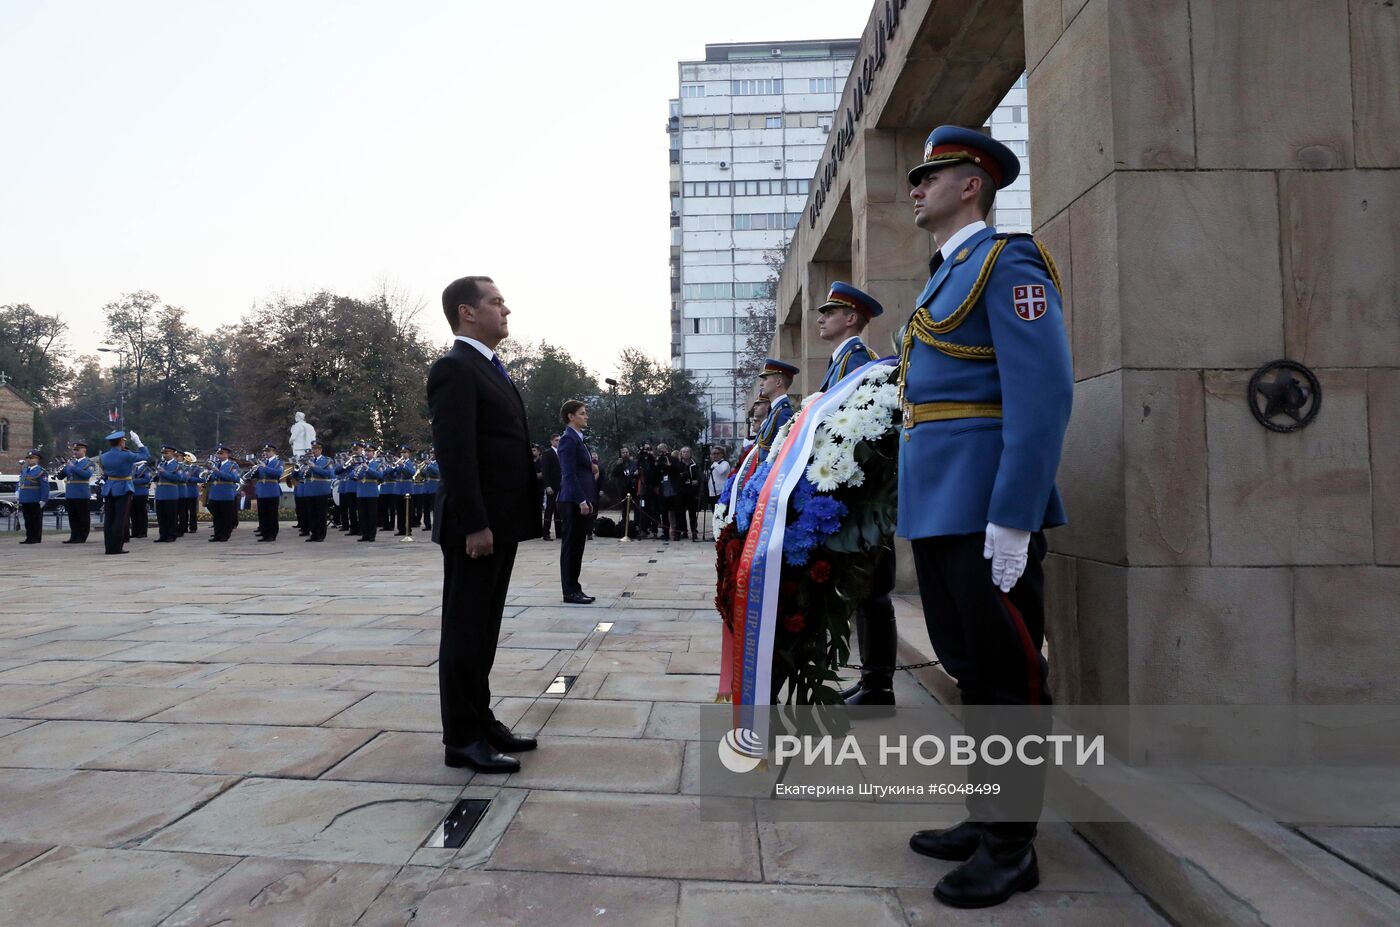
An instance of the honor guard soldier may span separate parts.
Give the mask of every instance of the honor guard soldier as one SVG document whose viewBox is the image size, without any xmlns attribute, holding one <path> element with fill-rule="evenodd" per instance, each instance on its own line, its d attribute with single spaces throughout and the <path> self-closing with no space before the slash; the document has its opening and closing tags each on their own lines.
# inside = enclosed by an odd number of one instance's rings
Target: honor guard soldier
<svg viewBox="0 0 1400 927">
<path fill-rule="evenodd" d="M 436 496 L 440 485 L 440 470 L 436 459 L 434 447 L 430 447 L 424 473 L 425 477 L 423 501 L 423 526 L 426 531 L 432 531 Z"/>
<path fill-rule="evenodd" d="M 283 471 L 283 466 L 277 455 L 277 448 L 271 444 L 265 444 L 262 449 L 263 459 L 257 466 L 255 490 L 260 537 L 258 542 L 273 542 L 277 539 L 279 528 L 279 509 Z"/>
<path fill-rule="evenodd" d="M 49 498 L 48 474 L 41 465 L 42 457 L 38 449 L 32 449 L 28 453 L 20 470 L 20 477 L 17 488 L 17 499 L 22 513 L 25 530 L 25 538 L 20 544 L 39 544 L 42 539 L 42 529 L 43 507 Z"/>
<path fill-rule="evenodd" d="M 158 532 L 158 537 L 153 543 L 172 543 L 178 538 L 177 521 L 180 515 L 179 509 L 186 477 L 183 472 L 177 449 L 169 445 L 163 445 L 160 450 L 162 458 L 155 468 L 153 479 L 155 486 L 155 503 Z"/>
<path fill-rule="evenodd" d="M 70 537 L 63 544 L 86 543 L 90 530 L 91 481 L 94 475 L 92 460 L 88 456 L 88 448 L 85 442 L 75 442 L 72 447 L 73 457 L 63 469 L 65 505 L 70 527 Z"/>
<path fill-rule="evenodd" d="M 129 510 L 129 528 L 128 539 L 145 539 L 148 535 L 149 511 L 149 492 L 154 473 L 149 460 L 137 464 L 133 471 L 132 486 L 133 490 Z"/>
<path fill-rule="evenodd" d="M 99 457 L 104 476 L 103 489 L 103 525 L 105 554 L 126 554 L 124 549 L 132 494 L 133 471 L 137 462 L 149 460 L 149 454 L 135 431 L 130 432 L 130 437 L 140 453 L 126 449 L 127 432 L 118 430 L 105 436 L 110 448 Z"/>
<path fill-rule="evenodd" d="M 231 448 L 221 444 L 216 449 L 217 461 L 205 480 L 207 487 L 207 507 L 210 513 L 213 533 L 210 542 L 228 542 L 237 516 L 236 496 L 240 481 L 240 471 L 233 459 Z"/>
<path fill-rule="evenodd" d="M 374 455 L 365 462 L 360 464 L 355 475 L 358 483 L 360 542 L 375 542 L 379 522 L 380 486 L 386 468 L 384 462 L 378 455 L 380 450 L 372 445 L 367 445 L 366 452 Z"/>
<path fill-rule="evenodd" d="M 760 450 L 760 461 L 766 460 L 769 450 L 777 433 L 794 415 L 794 407 L 787 394 L 795 376 L 801 371 L 796 366 L 768 357 L 759 378 L 759 398 L 769 403 L 769 411 L 759 427 L 756 437 Z"/>
<path fill-rule="evenodd" d="M 841 694 L 847 704 L 865 706 L 889 706 L 895 703 L 892 685 L 897 646 L 897 631 L 894 611 L 890 596 L 894 588 L 896 568 L 893 549 L 883 548 L 872 553 L 876 559 L 870 594 L 858 605 L 855 620 L 856 633 L 862 664 L 859 682 Z M 862 341 L 861 334 L 871 320 L 883 314 L 882 305 L 868 294 L 845 282 L 837 281 L 832 284 L 826 301 L 817 307 L 819 337 L 833 348 L 832 357 L 818 391 L 824 392 L 876 357 Z"/>
<path fill-rule="evenodd" d="M 932 234 L 938 250 L 930 266 L 931 276 L 902 335 L 900 375 L 903 418 L 899 460 L 898 533 L 911 540 L 926 624 L 936 654 L 961 689 L 968 733 L 981 743 L 991 734 L 1019 738 L 1049 732 L 1047 662 L 1043 656 L 1043 530 L 1066 522 L 1054 481 L 1071 407 L 1073 380 L 1056 269 L 1047 251 L 1030 235 L 1000 233 L 985 224 L 996 191 L 1013 181 L 1021 168 L 1014 152 L 978 131 L 942 125 L 928 137 L 923 162 L 909 173 L 915 225 Z M 934 893 L 954 907 L 988 907 L 1039 884 L 1034 842 L 1043 798 L 1044 758 L 1026 756 L 1000 768 L 976 762 L 969 770 L 969 783 L 1001 783 L 1000 795 L 970 795 L 967 820 L 953 828 L 916 833 L 910 847 L 925 855 L 964 862 L 941 879 Z M 975 708 L 983 706 L 1029 706 L 1022 715 L 990 721 Z"/>
<path fill-rule="evenodd" d="M 331 481 L 334 475 L 333 462 L 323 454 L 323 445 L 313 441 L 307 461 L 307 476 L 305 494 L 305 502 L 309 525 L 309 534 L 308 541 L 324 541 L 326 536 L 331 492 Z"/>
</svg>

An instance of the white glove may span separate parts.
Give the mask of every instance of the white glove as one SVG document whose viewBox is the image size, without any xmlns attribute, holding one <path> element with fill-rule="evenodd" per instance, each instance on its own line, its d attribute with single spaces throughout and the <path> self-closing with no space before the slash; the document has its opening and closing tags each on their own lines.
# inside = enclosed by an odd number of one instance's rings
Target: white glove
<svg viewBox="0 0 1400 927">
<path fill-rule="evenodd" d="M 1009 592 L 1023 574 L 1027 563 L 1030 532 L 988 523 L 986 530 L 983 557 L 992 560 L 992 582 L 1004 593 Z"/>
<path fill-rule="evenodd" d="M 133 429 L 128 432 L 135 446 L 141 448 L 145 447 L 139 436 Z"/>
</svg>

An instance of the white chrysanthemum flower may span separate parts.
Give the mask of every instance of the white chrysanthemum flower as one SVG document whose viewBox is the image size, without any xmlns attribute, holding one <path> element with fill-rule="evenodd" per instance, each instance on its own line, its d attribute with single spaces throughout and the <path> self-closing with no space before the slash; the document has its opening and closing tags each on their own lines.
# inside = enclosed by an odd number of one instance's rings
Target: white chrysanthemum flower
<svg viewBox="0 0 1400 927">
<path fill-rule="evenodd" d="M 780 451 L 791 432 L 795 417 L 783 425 L 775 435 L 773 442 L 769 450 L 769 459 L 775 457 Z"/>
<path fill-rule="evenodd" d="M 727 526 L 731 520 L 728 516 L 727 506 L 721 503 L 716 505 L 713 518 L 716 529 L 721 529 Z"/>
<path fill-rule="evenodd" d="M 851 439 L 860 416 L 858 411 L 848 405 L 843 405 L 825 420 L 824 427 L 831 435 L 845 439 Z"/>
<path fill-rule="evenodd" d="M 832 438 L 833 437 L 824 424 L 818 427 L 814 433 L 813 440 L 813 454 L 820 454 L 835 443 Z"/>
<path fill-rule="evenodd" d="M 831 462 L 824 458 L 820 460 L 813 460 L 806 472 L 807 477 L 819 492 L 831 492 L 839 487 L 840 481 L 836 476 Z"/>
</svg>

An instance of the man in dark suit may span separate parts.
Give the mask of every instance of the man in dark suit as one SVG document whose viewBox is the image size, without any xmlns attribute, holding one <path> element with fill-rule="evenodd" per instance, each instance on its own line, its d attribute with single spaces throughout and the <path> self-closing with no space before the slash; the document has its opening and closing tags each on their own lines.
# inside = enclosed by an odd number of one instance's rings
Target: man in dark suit
<svg viewBox="0 0 1400 927">
<path fill-rule="evenodd" d="M 470 276 L 453 281 L 443 292 L 443 309 L 456 337 L 451 350 L 434 364 L 427 380 L 427 394 L 441 479 L 436 498 L 433 540 L 441 546 L 444 560 L 444 585 L 439 677 L 446 765 L 492 773 L 515 772 L 521 764 L 509 754 L 536 748 L 535 739 L 517 736 L 491 712 L 489 676 L 494 660 L 510 577 L 519 541 L 540 537 L 539 490 L 531 455 L 524 404 L 494 349 L 508 334 L 508 307 L 490 277 Z"/>
<path fill-rule="evenodd" d="M 561 472 L 560 459 L 558 451 L 561 438 L 560 434 L 552 434 L 549 446 L 543 449 L 540 456 L 540 470 L 544 488 L 543 540 L 551 540 L 551 523 L 560 538 L 563 539 L 561 517 L 558 510 L 558 496 L 561 486 Z"/>
<path fill-rule="evenodd" d="M 581 400 L 568 400 L 561 406 L 561 418 L 567 426 L 557 445 L 561 482 L 558 504 L 562 522 L 560 565 L 563 600 L 569 604 L 590 604 L 596 600 L 583 592 L 579 579 L 585 542 L 593 519 L 597 500 L 597 487 L 593 469 L 592 456 L 583 437 L 583 431 L 588 425 L 588 409 Z"/>
</svg>

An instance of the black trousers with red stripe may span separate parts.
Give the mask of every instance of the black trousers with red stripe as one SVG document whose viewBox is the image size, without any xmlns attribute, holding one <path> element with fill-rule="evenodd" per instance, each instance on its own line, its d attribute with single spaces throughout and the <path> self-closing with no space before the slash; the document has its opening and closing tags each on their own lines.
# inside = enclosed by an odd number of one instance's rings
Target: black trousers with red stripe
<svg viewBox="0 0 1400 927">
<path fill-rule="evenodd" d="M 915 539 L 912 544 L 926 626 L 937 657 L 957 683 L 965 706 L 1008 706 L 1003 710 L 968 711 L 966 715 L 967 733 L 979 740 L 996 733 L 1016 741 L 1025 734 L 1049 734 L 1051 697 L 1048 682 L 1048 664 L 1041 652 L 1044 643 L 1043 564 L 1047 544 L 1040 531 L 1031 536 L 1027 568 L 1010 593 L 1004 594 L 991 582 L 991 561 L 983 557 L 984 533 Z M 967 804 L 970 819 L 984 823 L 994 854 L 1017 855 L 1034 839 L 1044 791 L 1045 767 L 1012 762 L 998 768 L 976 763 L 968 770 L 970 783 L 1001 783 L 1001 796 L 969 796 Z M 1042 706 L 1044 710 L 1032 711 L 1011 706 Z"/>
</svg>

